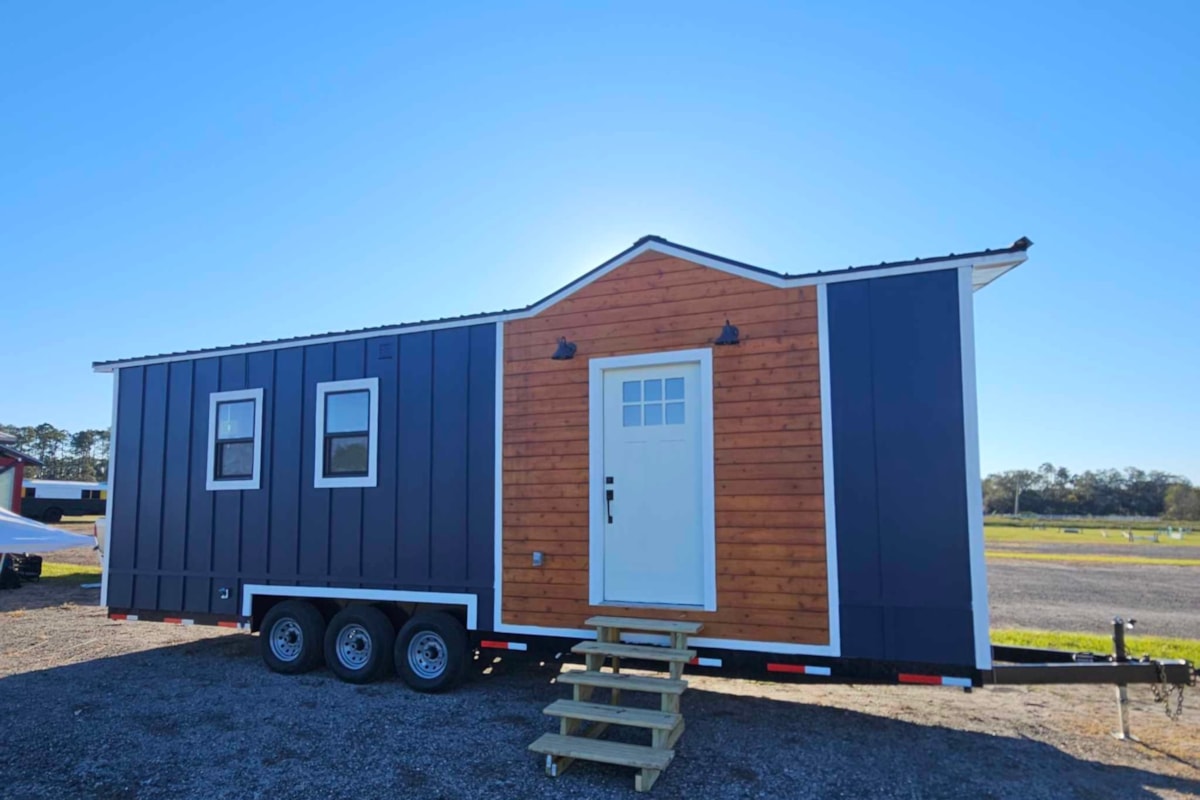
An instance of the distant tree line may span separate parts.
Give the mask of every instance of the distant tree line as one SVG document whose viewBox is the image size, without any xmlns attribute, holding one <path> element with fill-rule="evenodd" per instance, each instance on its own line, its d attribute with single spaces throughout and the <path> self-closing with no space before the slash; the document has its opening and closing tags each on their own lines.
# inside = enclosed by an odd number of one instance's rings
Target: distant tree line
<svg viewBox="0 0 1200 800">
<path fill-rule="evenodd" d="M 1139 516 L 1191 520 L 1200 519 L 1200 491 L 1185 477 L 1155 470 L 1147 471 L 1135 468 L 1095 470 L 1073 473 L 1069 469 L 1045 463 L 1035 470 L 1014 470 L 988 475 L 983 482 L 985 513 L 1017 514 L 1022 513 L 1075 516 Z"/>
<path fill-rule="evenodd" d="M 108 467 L 110 438 L 108 429 L 90 429 L 73 432 L 57 428 L 47 423 L 35 426 L 17 426 L 0 424 L 0 430 L 17 438 L 12 447 L 42 461 L 44 466 L 26 468 L 26 478 L 90 481 L 102 481 L 106 479 Z"/>
</svg>

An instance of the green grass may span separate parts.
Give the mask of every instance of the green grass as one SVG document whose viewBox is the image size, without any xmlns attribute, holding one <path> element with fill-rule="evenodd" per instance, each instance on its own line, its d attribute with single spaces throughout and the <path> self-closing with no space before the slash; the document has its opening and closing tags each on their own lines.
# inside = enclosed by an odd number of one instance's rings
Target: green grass
<svg viewBox="0 0 1200 800">
<path fill-rule="evenodd" d="M 1188 534 L 1181 540 L 1174 540 L 1162 535 L 1157 544 L 1144 539 L 1139 539 L 1131 543 L 1121 534 L 1124 529 L 1113 526 L 1106 528 L 1080 528 L 1080 533 L 1064 534 L 1061 527 L 1048 527 L 1044 529 L 1033 529 L 1026 526 L 1014 525 L 1006 523 L 985 523 L 985 541 L 992 542 L 1089 544 L 1129 545 L 1133 544 L 1155 546 L 1183 546 L 1200 547 L 1200 527 L 1195 532 Z M 1152 530 L 1141 529 L 1135 531 L 1135 536 L 1145 536 L 1151 534 Z"/>
<path fill-rule="evenodd" d="M 991 630 L 991 642 L 995 644 L 1100 653 L 1112 653 L 1112 644 L 1110 636 L 1083 633 L 1028 630 L 1015 630 Z M 1189 660 L 1194 665 L 1200 664 L 1200 640 L 1135 635 L 1127 637 L 1127 652 L 1135 658 L 1146 654 L 1152 657 Z"/>
<path fill-rule="evenodd" d="M 1001 559 L 1090 563 L 1122 565 L 1159 565 L 1185 567 L 1200 567 L 1200 558 L 1164 558 L 1140 556 L 1056 553 L 1032 553 L 1028 552 L 988 550 L 986 556 L 993 559 Z"/>
<path fill-rule="evenodd" d="M 1004 515 L 993 515 L 985 519 L 986 524 L 1000 525 L 1009 527 L 1032 528 L 1039 526 L 1057 529 L 1064 527 L 1086 529 L 1092 529 L 1152 531 L 1163 529 L 1169 526 L 1176 528 L 1189 528 L 1200 535 L 1200 521 L 1163 520 L 1159 519 L 1128 521 L 1119 521 L 1101 518 L 1062 518 L 1050 520 L 1033 517 L 1015 517 Z"/>
<path fill-rule="evenodd" d="M 43 581 L 59 585 L 76 585 L 99 582 L 101 574 L 99 565 L 82 565 L 51 562 L 43 562 L 41 576 Z"/>
</svg>

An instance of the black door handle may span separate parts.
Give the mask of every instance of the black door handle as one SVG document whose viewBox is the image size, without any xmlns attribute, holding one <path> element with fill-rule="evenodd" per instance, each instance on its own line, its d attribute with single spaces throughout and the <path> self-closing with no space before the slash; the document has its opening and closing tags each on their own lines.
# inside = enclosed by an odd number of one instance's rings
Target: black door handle
<svg viewBox="0 0 1200 800">
<path fill-rule="evenodd" d="M 613 519 L 611 509 L 611 503 L 614 498 L 614 490 L 610 488 L 606 490 L 606 512 L 608 523 L 612 525 Z M 606 484 L 610 485 L 614 482 L 612 477 L 608 476 L 606 479 Z"/>
</svg>

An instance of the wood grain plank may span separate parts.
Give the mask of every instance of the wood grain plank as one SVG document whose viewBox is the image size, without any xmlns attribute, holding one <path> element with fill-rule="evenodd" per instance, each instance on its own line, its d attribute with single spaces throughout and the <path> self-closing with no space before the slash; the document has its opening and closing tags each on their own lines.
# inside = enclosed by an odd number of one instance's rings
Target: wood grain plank
<svg viewBox="0 0 1200 800">
<path fill-rule="evenodd" d="M 574 526 L 521 526 L 510 524 L 506 519 L 503 535 L 503 542 L 514 541 L 576 540 L 587 541 L 589 534 L 586 518 L 582 524 Z"/>
<path fill-rule="evenodd" d="M 717 514 L 724 512 L 806 512 L 822 511 L 824 507 L 824 494 L 809 495 L 717 495 L 715 500 Z M 545 501 L 561 503 L 574 502 L 565 500 L 561 501 Z"/>
<path fill-rule="evenodd" d="M 820 445 L 821 441 L 821 432 L 819 428 L 814 430 L 787 430 L 775 432 L 757 432 L 727 433 L 720 437 L 720 448 L 736 449 L 789 447 L 796 447 Z"/>
<path fill-rule="evenodd" d="M 823 528 L 748 528 L 726 527 L 717 530 L 717 541 L 718 547 L 724 544 L 758 545 L 763 544 L 801 545 L 825 545 L 826 533 Z"/>
<path fill-rule="evenodd" d="M 586 440 L 572 439 L 571 440 L 540 442 L 505 442 L 503 451 L 505 458 L 571 455 L 586 455 L 588 451 L 588 444 Z"/>
<path fill-rule="evenodd" d="M 737 386 L 718 386 L 714 388 L 714 407 L 721 407 L 723 410 L 741 403 L 751 403 L 763 401 L 790 400 L 797 398 L 820 398 L 820 383 L 817 381 L 776 384 Z"/>
<path fill-rule="evenodd" d="M 819 380 L 818 356 L 815 352 L 810 355 L 803 352 L 795 356 L 795 360 L 804 362 L 803 366 L 780 367 L 765 369 L 742 369 L 732 360 L 721 363 L 714 363 L 714 393 L 720 388 L 780 384 L 808 383 Z"/>
<path fill-rule="evenodd" d="M 549 556 L 587 556 L 589 544 L 586 540 L 533 541 L 525 540 L 505 540 L 503 547 L 503 554 L 507 560 L 510 556 L 518 559 L 511 564 L 515 566 L 523 560 L 527 565 L 532 566 L 530 557 L 534 551 L 541 552 Z"/>
<path fill-rule="evenodd" d="M 716 526 L 721 527 L 759 527 L 763 528 L 778 527 L 787 528 L 824 526 L 824 513 L 820 511 L 751 511 L 738 510 L 734 511 L 717 511 Z"/>
<path fill-rule="evenodd" d="M 816 415 L 819 420 L 820 408 L 819 396 L 816 392 L 817 386 L 813 383 L 814 393 L 806 397 L 793 397 L 777 399 L 750 401 L 724 401 L 714 397 L 714 417 L 722 419 L 772 416 L 807 415 Z"/>
<path fill-rule="evenodd" d="M 822 463 L 815 461 L 806 462 L 775 462 L 760 464 L 723 463 L 715 466 L 715 474 L 718 481 L 756 480 L 761 479 L 805 480 L 809 479 L 822 480 Z"/>
<path fill-rule="evenodd" d="M 779 432 L 820 430 L 821 420 L 819 414 L 799 414 L 768 416 L 729 417 L 723 414 L 714 418 L 714 434 L 723 438 L 727 434 L 736 434 L 746 432 Z"/>
<path fill-rule="evenodd" d="M 504 468 L 513 471 L 534 470 L 586 470 L 588 466 L 588 458 L 586 454 L 576 455 L 546 455 L 522 457 L 512 456 L 504 460 Z"/>
<path fill-rule="evenodd" d="M 524 513 L 553 513 L 557 512 L 586 513 L 588 509 L 588 502 L 586 497 L 561 498 L 510 498 L 506 496 L 503 501 L 503 509 L 505 514 Z M 779 498 L 761 498 L 774 502 Z M 772 502 L 765 505 L 772 506 Z M 776 507 L 774 510 L 783 510 Z"/>
<path fill-rule="evenodd" d="M 733 543 L 720 543 L 716 546 L 719 559 L 802 562 L 826 562 L 826 549 L 823 542 L 808 544 L 772 544 L 750 543 L 740 541 Z"/>
<path fill-rule="evenodd" d="M 587 498 L 588 488 L 583 484 L 544 484 L 530 484 L 508 485 L 504 487 L 503 493 L 504 499 L 526 499 L 545 498 L 549 499 L 566 498 Z"/>
<path fill-rule="evenodd" d="M 587 485 L 587 470 L 552 470 L 504 470 L 503 478 L 505 485 L 534 485 L 547 483 L 556 484 L 570 484 Z"/>
<path fill-rule="evenodd" d="M 809 464 L 819 471 L 822 463 L 823 453 L 820 446 L 770 447 L 742 448 L 730 446 L 723 440 L 715 443 L 714 458 L 716 473 L 721 477 L 723 468 L 735 466 L 739 467 L 765 465 L 792 464 Z"/>
<path fill-rule="evenodd" d="M 761 495 L 778 495 L 782 496 L 801 495 L 810 495 L 823 496 L 824 488 L 823 480 L 815 478 L 780 479 L 776 478 L 756 478 L 736 480 L 723 480 L 719 475 L 715 488 L 717 497 L 743 497 Z"/>
</svg>

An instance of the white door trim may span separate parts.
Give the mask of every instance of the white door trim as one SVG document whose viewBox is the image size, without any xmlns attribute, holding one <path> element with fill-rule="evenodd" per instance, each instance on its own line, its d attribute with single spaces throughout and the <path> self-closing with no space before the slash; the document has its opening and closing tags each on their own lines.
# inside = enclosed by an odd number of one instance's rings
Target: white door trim
<svg viewBox="0 0 1200 800">
<path fill-rule="evenodd" d="M 708 348 L 704 348 L 590 359 L 589 364 L 589 605 L 604 605 L 603 577 L 605 521 L 604 504 L 593 501 L 604 493 L 604 371 L 623 368 L 693 363 L 699 364 L 700 405 L 701 510 L 704 574 L 704 611 L 715 611 L 717 607 L 714 479 L 712 351 Z"/>
</svg>

